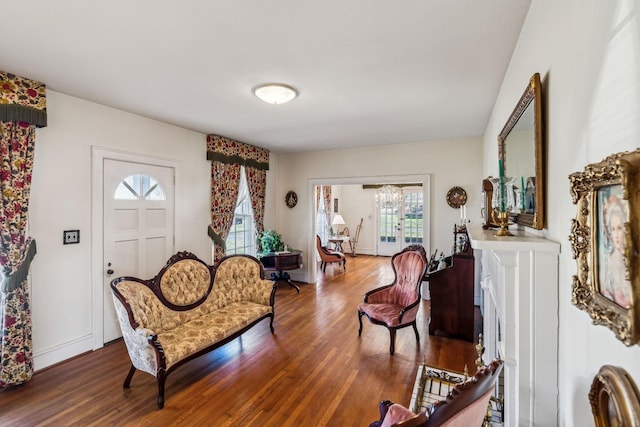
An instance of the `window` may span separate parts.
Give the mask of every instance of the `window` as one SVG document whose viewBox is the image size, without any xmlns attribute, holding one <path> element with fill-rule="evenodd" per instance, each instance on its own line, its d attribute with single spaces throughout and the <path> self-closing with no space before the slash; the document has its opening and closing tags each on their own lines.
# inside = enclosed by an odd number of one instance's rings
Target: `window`
<svg viewBox="0 0 640 427">
<path fill-rule="evenodd" d="M 161 201 L 166 200 L 165 192 L 159 182 L 151 176 L 142 174 L 137 174 L 126 177 L 117 187 L 114 195 L 114 199 L 119 200 L 140 200 Z"/>
<path fill-rule="evenodd" d="M 403 191 L 404 197 L 404 240 L 406 244 L 422 244 L 423 238 L 423 224 L 424 220 L 423 209 L 423 193 L 421 189 L 419 190 L 407 190 Z"/>
<path fill-rule="evenodd" d="M 232 227 L 226 240 L 226 255 L 239 254 L 247 254 L 255 256 L 257 252 L 256 242 L 257 240 L 257 235 L 249 193 L 244 167 L 241 167 L 241 177 L 238 198 L 236 205 Z"/>
</svg>

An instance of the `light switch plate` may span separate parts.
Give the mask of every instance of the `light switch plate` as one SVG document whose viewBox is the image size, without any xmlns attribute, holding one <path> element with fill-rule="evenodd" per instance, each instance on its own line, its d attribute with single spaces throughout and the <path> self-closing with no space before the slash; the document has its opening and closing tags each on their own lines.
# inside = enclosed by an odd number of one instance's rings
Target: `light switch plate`
<svg viewBox="0 0 640 427">
<path fill-rule="evenodd" d="M 79 243 L 79 237 L 80 231 L 78 230 L 65 230 L 63 233 L 63 244 L 75 244 Z"/>
</svg>

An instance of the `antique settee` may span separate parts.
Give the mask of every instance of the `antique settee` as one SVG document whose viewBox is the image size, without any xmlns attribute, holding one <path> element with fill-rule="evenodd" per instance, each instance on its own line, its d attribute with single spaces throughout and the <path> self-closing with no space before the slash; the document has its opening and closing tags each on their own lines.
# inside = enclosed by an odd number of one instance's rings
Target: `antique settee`
<svg viewBox="0 0 640 427">
<path fill-rule="evenodd" d="M 210 266 L 189 252 L 180 252 L 172 256 L 155 278 L 147 280 L 131 277 L 120 277 L 111 282 L 114 302 L 123 336 L 132 364 L 123 386 L 128 389 L 135 370 L 144 371 L 156 377 L 158 388 L 157 406 L 163 409 L 165 381 L 169 373 L 181 364 L 200 356 L 234 339 L 264 319 L 270 318 L 270 329 L 273 334 L 274 304 L 275 288 L 273 282 L 265 279 L 263 266 L 256 258 L 246 255 L 227 256 L 216 265 Z"/>
</svg>

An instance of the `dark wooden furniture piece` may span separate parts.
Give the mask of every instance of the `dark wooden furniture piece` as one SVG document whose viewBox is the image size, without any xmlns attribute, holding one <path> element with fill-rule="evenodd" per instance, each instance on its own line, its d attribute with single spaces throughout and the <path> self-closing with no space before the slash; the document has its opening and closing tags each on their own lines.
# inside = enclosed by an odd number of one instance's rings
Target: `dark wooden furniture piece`
<svg viewBox="0 0 640 427">
<path fill-rule="evenodd" d="M 468 341 L 473 342 L 474 338 L 474 258 L 473 251 L 467 243 L 461 252 L 455 253 L 445 259 L 448 267 L 427 273 L 426 278 L 429 282 L 431 302 L 431 316 L 429 326 L 429 334 L 434 335 L 438 333 L 454 337 L 461 337 Z M 470 241 L 466 235 L 466 228 L 462 231 L 456 226 L 454 233 L 454 244 L 463 234 L 466 242 Z"/>
<path fill-rule="evenodd" d="M 284 281 L 294 288 L 299 293 L 301 288 L 291 281 L 290 275 L 285 271 L 298 269 L 302 267 L 302 252 L 295 250 L 294 251 L 282 253 L 269 253 L 259 254 L 259 258 L 263 265 L 265 272 L 271 271 L 271 280 L 273 280 L 276 286 L 280 281 Z"/>
<path fill-rule="evenodd" d="M 479 426 L 483 425 L 489 401 L 503 366 L 503 361 L 495 359 L 488 366 L 482 366 L 475 375 L 467 381 L 456 386 L 446 398 L 429 406 L 426 411 L 415 414 L 405 407 L 387 400 L 380 402 L 380 419 L 370 424 L 370 427 L 379 427 L 384 424 L 393 427 L 432 427 L 446 425 L 450 427 L 460 427 Z"/>
<path fill-rule="evenodd" d="M 419 335 L 416 324 L 416 316 L 420 306 L 420 286 L 426 271 L 428 263 L 425 250 L 421 245 L 410 245 L 392 256 L 391 262 L 394 273 L 394 279 L 391 284 L 374 289 L 364 294 L 364 302 L 358 305 L 358 312 L 359 328 L 358 333 L 360 337 L 362 330 L 362 316 L 366 315 L 372 323 L 384 326 L 390 331 L 390 354 L 394 355 L 396 330 L 409 326 L 413 327 L 417 342 L 419 342 Z"/>
<path fill-rule="evenodd" d="M 343 243 L 346 242 L 349 244 L 351 252 L 353 253 L 353 247 L 351 242 L 351 238 L 347 239 L 343 238 L 330 238 L 328 241 L 334 245 L 334 250 L 337 252 L 344 253 Z"/>
</svg>

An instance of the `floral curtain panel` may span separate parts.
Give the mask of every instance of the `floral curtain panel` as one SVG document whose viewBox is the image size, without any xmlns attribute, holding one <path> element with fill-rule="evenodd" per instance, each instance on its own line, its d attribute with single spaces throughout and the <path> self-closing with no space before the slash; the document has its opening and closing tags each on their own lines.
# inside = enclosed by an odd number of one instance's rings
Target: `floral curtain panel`
<svg viewBox="0 0 640 427">
<path fill-rule="evenodd" d="M 256 225 L 256 231 L 259 237 L 264 230 L 264 217 L 266 188 L 266 170 L 258 169 L 250 167 L 245 167 L 251 202 L 254 218 Z"/>
<path fill-rule="evenodd" d="M 266 191 L 266 172 L 269 168 L 269 152 L 261 148 L 216 135 L 207 135 L 207 159 L 212 161 L 211 206 L 211 224 L 208 229 L 208 233 L 214 243 L 214 262 L 218 262 L 226 253 L 225 242 L 232 225 L 239 187 L 241 165 L 245 168 L 256 228 L 259 234 L 264 230 L 264 202 Z"/>
<path fill-rule="evenodd" d="M 324 198 L 325 210 L 327 218 L 327 224 L 331 224 L 332 208 L 331 202 L 332 198 L 332 190 L 331 192 L 332 187 L 329 185 L 325 186 L 322 186 L 322 190 Z"/>
<path fill-rule="evenodd" d="M 321 186 L 315 186 L 315 198 L 316 216 L 318 215 L 320 204 L 321 190 Z"/>
<path fill-rule="evenodd" d="M 237 200 L 239 188 L 241 166 L 237 164 L 227 164 L 214 161 L 211 166 L 212 167 L 211 180 L 211 223 L 208 229 L 208 233 L 214 243 L 214 262 L 216 263 L 226 255 L 226 239 L 231 228 L 234 216 L 235 206 Z"/>
<path fill-rule="evenodd" d="M 46 126 L 46 89 L 44 84 L 0 71 L 0 267 L 1 271 L 0 292 L 0 387 L 22 384 L 30 379 L 33 373 L 33 361 L 29 283 L 27 279 L 31 262 L 36 252 L 35 242 L 26 235 L 26 231 L 34 150 L 35 128 Z"/>
</svg>

